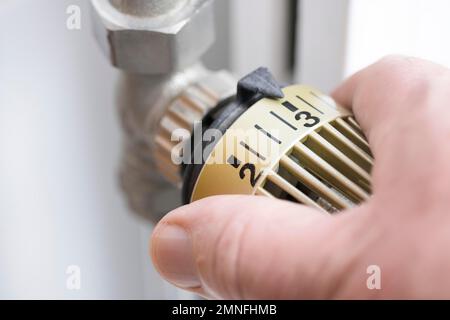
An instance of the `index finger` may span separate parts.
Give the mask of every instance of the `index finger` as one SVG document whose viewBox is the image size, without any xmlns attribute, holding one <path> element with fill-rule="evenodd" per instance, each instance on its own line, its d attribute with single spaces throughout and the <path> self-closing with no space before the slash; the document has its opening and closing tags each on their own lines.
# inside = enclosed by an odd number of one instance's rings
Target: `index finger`
<svg viewBox="0 0 450 320">
<path fill-rule="evenodd" d="M 352 76 L 336 89 L 332 95 L 336 101 L 345 106 L 353 109 L 355 116 L 367 137 L 375 156 L 379 153 L 387 135 L 402 135 L 402 131 L 397 129 L 406 123 L 421 122 L 429 106 L 427 102 L 431 89 L 435 89 L 436 83 L 443 74 L 448 72 L 448 70 L 436 64 L 421 59 L 399 56 L 388 56 Z"/>
</svg>

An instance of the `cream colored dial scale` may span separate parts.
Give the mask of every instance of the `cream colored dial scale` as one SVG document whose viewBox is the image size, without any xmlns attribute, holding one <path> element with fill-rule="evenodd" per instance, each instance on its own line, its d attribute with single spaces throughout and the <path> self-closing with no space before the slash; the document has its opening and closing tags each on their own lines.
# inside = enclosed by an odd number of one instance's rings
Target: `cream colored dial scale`
<svg viewBox="0 0 450 320">
<path fill-rule="evenodd" d="M 291 200 L 331 212 L 350 207 L 368 198 L 371 192 L 370 175 L 373 161 L 368 144 L 360 128 L 350 111 L 338 105 L 330 98 L 309 86 L 293 85 L 283 89 L 284 98 L 278 99 L 263 98 L 246 110 L 228 129 L 213 149 L 200 172 L 191 194 L 191 201 L 215 195 L 234 194 L 260 195 Z"/>
</svg>

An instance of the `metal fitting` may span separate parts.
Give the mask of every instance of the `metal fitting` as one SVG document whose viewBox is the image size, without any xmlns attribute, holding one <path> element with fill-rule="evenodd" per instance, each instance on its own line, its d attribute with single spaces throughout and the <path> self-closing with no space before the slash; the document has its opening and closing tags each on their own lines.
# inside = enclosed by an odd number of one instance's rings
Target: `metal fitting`
<svg viewBox="0 0 450 320">
<path fill-rule="evenodd" d="M 171 73 L 187 67 L 198 61 L 214 41 L 214 30 L 212 0 L 92 0 L 93 11 L 96 16 L 93 20 L 94 32 L 101 47 L 108 57 L 113 65 L 125 71 L 142 74 L 162 74 Z"/>
<path fill-rule="evenodd" d="M 156 222 L 167 212 L 181 204 L 181 198 L 179 190 L 181 179 L 181 172 L 180 167 L 173 164 L 171 158 L 172 149 L 179 143 L 171 140 L 171 133 L 178 128 L 191 131 L 193 124 L 196 120 L 201 120 L 203 115 L 216 105 L 218 101 L 235 93 L 235 79 L 226 72 L 211 72 L 198 63 L 182 71 L 170 75 L 150 76 L 132 74 L 124 74 L 118 88 L 118 104 L 123 126 L 126 134 L 124 156 L 121 171 L 121 184 L 127 196 L 130 207 L 137 213 Z"/>
<path fill-rule="evenodd" d="M 197 82 L 184 89 L 182 94 L 170 102 L 158 124 L 155 134 L 155 144 L 153 154 L 158 172 L 162 173 L 164 177 L 174 185 L 181 188 L 182 184 L 181 165 L 174 163 L 173 157 L 182 154 L 181 150 L 185 147 L 184 142 L 189 141 L 195 125 L 201 122 L 204 116 L 222 100 L 231 96 L 235 93 L 236 80 L 227 71 L 221 71 L 207 74 Z M 181 129 L 182 136 L 177 139 L 176 132 Z"/>
</svg>

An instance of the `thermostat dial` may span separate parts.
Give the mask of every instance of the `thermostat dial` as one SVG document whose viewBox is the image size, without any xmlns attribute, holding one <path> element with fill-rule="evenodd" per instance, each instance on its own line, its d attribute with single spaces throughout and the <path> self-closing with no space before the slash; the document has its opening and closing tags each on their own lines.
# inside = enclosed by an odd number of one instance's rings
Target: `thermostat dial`
<svg viewBox="0 0 450 320">
<path fill-rule="evenodd" d="M 282 89 L 283 97 L 254 99 L 249 106 L 245 107 L 243 112 L 231 120 L 225 116 L 223 122 L 232 123 L 226 128 L 221 128 L 223 136 L 212 145 L 202 144 L 212 150 L 202 164 L 189 164 L 185 170 L 184 192 L 185 202 L 192 202 L 210 196 L 232 194 L 257 195 L 290 200 L 323 210 L 331 213 L 354 206 L 369 198 L 371 193 L 371 173 L 373 158 L 368 144 L 361 129 L 350 110 L 342 107 L 330 98 L 314 88 L 304 85 L 293 85 Z"/>
</svg>

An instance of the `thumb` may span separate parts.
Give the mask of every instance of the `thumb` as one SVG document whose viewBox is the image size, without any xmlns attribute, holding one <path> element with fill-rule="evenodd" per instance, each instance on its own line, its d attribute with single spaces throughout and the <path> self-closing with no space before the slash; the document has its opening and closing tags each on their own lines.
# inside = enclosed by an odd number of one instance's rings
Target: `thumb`
<svg viewBox="0 0 450 320">
<path fill-rule="evenodd" d="M 209 298 L 240 299 L 273 299 L 322 298 L 335 296 L 344 285 L 347 271 L 354 267 L 357 259 L 363 249 L 363 242 L 360 236 L 364 231 L 356 226 L 364 215 L 350 211 L 336 216 L 331 216 L 309 208 L 289 202 L 254 196 L 219 196 L 205 199 L 177 209 L 166 216 L 158 225 L 153 234 L 151 244 L 151 253 L 155 266 L 162 276 L 175 285 Z M 364 268 L 361 275 L 366 275 Z"/>
</svg>

